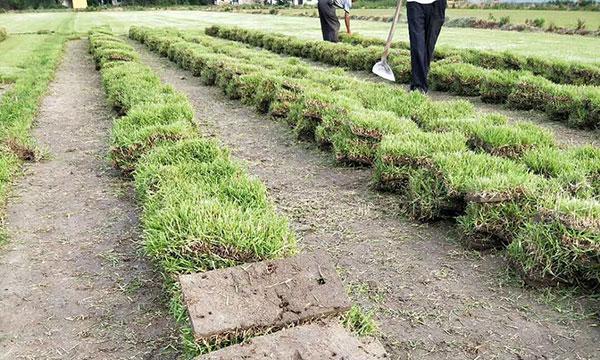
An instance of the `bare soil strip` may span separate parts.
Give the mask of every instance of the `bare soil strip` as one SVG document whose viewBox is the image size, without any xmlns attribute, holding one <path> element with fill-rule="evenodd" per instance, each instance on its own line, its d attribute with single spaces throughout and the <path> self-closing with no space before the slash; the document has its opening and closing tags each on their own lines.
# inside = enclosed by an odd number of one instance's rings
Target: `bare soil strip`
<svg viewBox="0 0 600 360">
<path fill-rule="evenodd" d="M 11 89 L 12 85 L 13 84 L 4 84 L 0 83 L 0 100 L 1 100 L 3 95 Z"/>
<path fill-rule="evenodd" d="M 142 55 L 142 61 L 151 66 L 163 80 L 189 96 L 205 134 L 212 134 L 233 150 L 235 156 L 246 161 L 251 172 L 265 182 L 280 211 L 290 218 L 301 237 L 301 245 L 306 249 L 324 249 L 334 258 L 354 301 L 369 309 L 375 309 L 381 330 L 381 338 L 393 358 L 461 359 L 564 358 L 592 358 L 600 349 L 600 330 L 592 320 L 576 320 L 577 313 L 569 311 L 562 314 L 540 303 L 540 293 L 515 286 L 514 279 L 506 273 L 507 264 L 500 254 L 482 254 L 466 251 L 454 241 L 450 224 L 418 224 L 398 217 L 397 196 L 375 192 L 369 188 L 370 169 L 339 167 L 331 156 L 308 143 L 299 143 L 284 125 L 273 121 L 234 101 L 227 100 L 217 88 L 201 86 L 199 80 L 167 60 L 149 52 L 140 44 L 131 42 Z M 576 301 L 570 304 L 582 311 L 593 308 L 594 304 Z"/>
<path fill-rule="evenodd" d="M 100 81 L 84 41 L 70 42 L 63 62 L 41 106 L 34 135 L 41 145 L 49 150 L 49 160 L 26 165 L 25 174 L 16 185 L 7 209 L 9 241 L 0 252 L 0 359 L 128 359 L 175 358 L 173 351 L 164 349 L 173 341 L 174 328 L 161 297 L 160 280 L 139 252 L 137 244 L 138 213 L 131 202 L 131 189 L 111 171 L 105 159 L 112 114 L 107 108 Z"/>
</svg>

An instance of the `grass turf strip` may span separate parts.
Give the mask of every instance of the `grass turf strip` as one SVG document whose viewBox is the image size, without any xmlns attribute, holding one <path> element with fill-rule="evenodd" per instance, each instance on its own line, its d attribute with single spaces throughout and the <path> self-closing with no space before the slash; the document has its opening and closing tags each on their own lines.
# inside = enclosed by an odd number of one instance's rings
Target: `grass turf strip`
<svg viewBox="0 0 600 360">
<path fill-rule="evenodd" d="M 375 152 L 377 177 L 391 182 L 405 194 L 416 194 L 405 203 L 417 208 L 416 214 L 424 214 L 423 218 L 433 218 L 446 211 L 458 215 L 459 224 L 474 246 L 487 247 L 509 242 L 518 234 L 524 224 L 532 223 L 540 210 L 540 199 L 560 197 L 593 208 L 598 205 L 595 200 L 572 199 L 556 187 L 557 183 L 531 173 L 524 164 L 489 154 L 471 152 L 467 146 L 462 132 L 428 133 L 406 124 L 394 129 L 395 121 L 399 120 L 395 114 L 387 112 L 387 125 L 385 113 L 362 108 L 354 102 L 331 94 L 343 94 L 343 89 L 334 93 L 329 86 L 322 89 L 331 91 L 322 97 L 306 88 L 317 84 L 310 81 L 310 74 L 303 74 L 303 81 L 294 81 L 294 76 L 285 76 L 274 70 L 242 61 L 245 57 L 252 58 L 250 49 L 237 46 L 240 57 L 234 59 L 227 55 L 227 46 L 207 46 L 210 40 L 194 39 L 204 44 L 191 44 L 168 33 L 133 27 L 129 36 L 144 42 L 152 49 L 170 57 L 184 67 L 190 69 L 207 84 L 219 85 L 231 98 L 238 98 L 262 111 L 284 119 L 293 125 L 297 131 L 299 127 L 310 130 L 298 132 L 310 135 L 324 143 L 333 144 L 335 151 L 343 149 L 343 144 L 355 141 L 353 149 L 364 148 Z M 573 272 L 571 277 L 559 277 L 557 273 L 538 266 L 535 271 L 529 271 L 527 275 L 569 281 L 598 281 L 598 272 L 593 270 L 579 279 L 580 271 Z M 418 140 L 412 150 L 422 148 L 427 143 L 448 145 L 428 150 L 423 156 L 405 154 L 405 139 Z M 595 215 L 578 213 L 585 223 L 595 221 Z M 531 247 L 523 251 L 528 259 L 536 257 Z M 296 72 L 291 62 L 284 72 L 292 75 Z M 430 118 L 441 120 L 446 118 L 443 111 Z M 365 124 L 377 123 L 368 128 L 355 125 L 361 121 Z M 350 114 L 359 120 L 346 122 Z M 300 103 L 313 105 L 294 109 Z M 388 151 L 392 151 L 402 156 L 389 156 Z M 545 207 L 555 210 L 551 205 L 558 202 L 554 201 Z M 309 98 L 305 98 L 303 90 L 307 90 Z M 404 133 L 393 133 L 401 128 Z M 450 137 L 443 141 L 437 137 Z M 409 160 L 407 164 L 396 160 Z M 490 122 L 499 121 L 491 117 Z M 351 132 L 351 137 L 343 135 Z M 394 136 L 398 139 L 394 146 Z"/>
<path fill-rule="evenodd" d="M 335 90 L 347 89 L 348 97 L 358 97 L 365 107 L 378 110 L 390 110 L 401 116 L 411 117 L 424 129 L 430 131 L 445 131 L 449 129 L 465 132 L 469 137 L 469 142 L 473 148 L 486 151 L 492 154 L 517 158 L 521 157 L 527 152 L 537 147 L 545 147 L 538 152 L 549 152 L 555 147 L 553 137 L 546 131 L 537 126 L 529 124 L 508 125 L 506 118 L 496 115 L 485 118 L 466 118 L 466 115 L 473 115 L 474 111 L 466 103 L 452 102 L 453 106 L 447 106 L 451 103 L 433 103 L 418 94 L 413 94 L 403 97 L 402 92 L 384 85 L 374 85 L 359 81 L 351 81 L 348 77 L 331 75 L 324 71 L 304 71 L 296 71 L 303 77 L 311 77 Z M 571 157 L 572 161 L 577 164 L 579 178 L 584 177 L 588 179 L 575 184 L 567 182 L 563 185 L 574 190 L 576 196 L 598 196 L 599 192 L 596 181 L 597 172 L 586 170 L 588 163 L 577 158 Z M 230 55 L 240 51 L 240 47 L 223 46 L 212 46 L 211 50 Z M 198 36 L 183 36 L 190 40 L 205 45 L 210 41 Z M 340 157 L 361 159 L 365 162 L 369 162 L 369 157 L 362 154 L 346 157 L 343 153 Z M 551 173 L 543 170 L 543 165 L 529 168 L 547 176 Z M 570 176 L 555 176 L 562 179 L 577 179 L 572 168 Z M 258 57 L 255 51 L 254 58 L 248 57 L 252 61 L 260 61 L 259 56 L 266 56 L 263 51 Z M 319 95 L 323 90 L 314 91 L 316 99 L 325 98 Z M 302 133 L 307 128 L 303 125 L 297 127 Z M 280 63 L 279 67 L 288 66 Z M 148 46 L 152 46 L 152 40 Z M 264 62 L 267 66 L 272 65 Z"/>
<path fill-rule="evenodd" d="M 483 101 L 495 103 L 507 103 L 511 108 L 528 110 L 533 109 L 545 111 L 551 120 L 563 121 L 570 126 L 584 129 L 600 127 L 600 87 L 583 85 L 595 84 L 596 75 L 600 80 L 600 70 L 595 66 L 582 64 L 586 69 L 576 83 L 582 85 L 560 85 L 516 66 L 509 69 L 489 69 L 464 62 L 463 57 L 453 54 L 433 63 L 429 77 L 432 90 L 447 91 L 458 95 L 471 96 L 481 96 Z M 308 58 L 333 65 L 345 67 L 355 70 L 365 70 L 370 71 L 374 63 L 379 60 L 381 48 L 377 47 L 365 47 L 348 44 L 336 44 L 319 41 L 303 40 L 288 36 L 238 28 L 214 25 L 205 29 L 207 34 L 231 40 L 239 41 L 265 48 L 278 53 Z M 391 53 L 389 61 L 399 83 L 410 83 L 410 55 L 407 49 L 396 49 Z M 575 65 L 566 66 L 563 73 L 569 74 L 578 72 Z M 551 79 L 566 79 L 567 75 L 562 74 Z M 481 60 L 481 64 L 493 64 L 493 62 Z M 540 70 L 546 67 L 539 65 Z"/>
<path fill-rule="evenodd" d="M 503 52 L 487 51 L 472 49 L 460 49 L 444 47 L 438 47 L 434 54 L 434 60 L 453 58 L 458 61 L 487 69 L 506 70 L 524 70 L 543 77 L 558 84 L 585 85 L 600 85 L 600 67 L 596 64 L 584 64 L 559 60 L 544 59 L 540 57 L 516 55 L 508 51 Z M 349 36 L 345 34 L 340 34 L 340 40 L 344 43 L 366 47 L 375 46 L 380 47 L 385 45 L 385 41 L 378 39 L 366 37 L 356 34 Z M 392 48 L 410 50 L 409 42 L 393 42 Z"/>
<path fill-rule="evenodd" d="M 42 98 L 46 92 L 62 56 L 66 38 L 62 36 L 51 36 L 31 53 L 29 59 L 22 64 L 22 71 L 10 81 L 15 81 L 10 89 L 0 99 L 0 156 L 0 202 L 5 203 L 9 186 L 22 161 L 30 161 L 38 159 L 41 155 L 39 150 L 30 135 L 30 131 L 40 103 Z M 0 244 L 5 240 L 3 234 Z"/>
<path fill-rule="evenodd" d="M 552 145 L 554 141 L 550 135 L 539 127 L 527 124 L 520 124 L 515 127 L 506 125 L 506 119 L 496 116 L 495 122 L 486 121 L 482 122 L 481 126 L 473 126 L 478 124 L 479 119 L 470 119 L 466 120 L 462 119 L 449 121 L 445 120 L 433 124 L 436 131 L 445 127 L 463 128 L 461 129 L 469 132 L 472 138 L 471 142 L 475 148 L 482 148 L 489 152 L 507 156 L 517 156 L 521 155 L 526 151 L 537 146 Z M 359 92 L 361 97 L 368 97 L 360 101 L 366 100 L 369 104 L 363 104 L 372 108 L 376 107 L 395 110 L 399 114 L 405 115 L 409 114 L 413 118 L 421 119 L 422 125 L 427 128 L 427 121 L 435 120 L 435 110 L 432 115 L 427 113 L 431 108 L 426 107 L 425 114 L 415 113 L 415 109 L 410 109 L 410 105 L 426 98 L 423 97 L 419 98 L 415 97 L 409 102 L 404 99 L 397 101 L 401 94 L 399 91 L 388 96 L 379 96 L 381 91 L 385 91 L 384 87 L 373 85 L 365 85 L 365 83 L 352 83 L 348 86 L 349 78 L 339 77 L 339 81 L 332 86 L 339 88 L 345 86 L 360 90 L 352 91 L 354 93 Z M 392 98 L 398 103 L 396 107 L 388 101 L 381 104 L 371 102 L 382 99 Z M 279 101 L 275 101 L 279 109 L 271 109 L 272 114 L 278 113 L 285 109 Z M 203 79 L 209 82 L 214 82 L 215 72 L 211 70 L 204 73 L 208 73 L 208 79 Z M 327 78 L 326 72 L 313 72 L 317 78 Z M 310 77 L 311 73 L 305 70 L 297 72 L 304 77 Z M 287 101 L 292 100 L 293 94 L 288 91 L 287 97 Z M 268 102 L 268 98 L 259 101 L 259 107 L 263 107 L 262 103 Z M 179 40 L 175 37 L 168 39 L 166 43 Z M 368 88 L 372 90 L 370 95 L 361 89 Z M 221 53 L 227 53 L 222 46 L 217 50 Z M 246 65 L 245 70 L 251 70 L 252 65 Z M 266 93 L 273 93 L 273 89 L 267 89 Z M 148 42 L 150 47 L 152 47 L 152 37 Z M 241 71 L 240 65 L 233 71 Z M 406 107 L 408 102 L 409 109 L 401 109 L 402 106 Z M 192 39 L 198 42 L 200 37 L 196 37 Z M 366 133 L 363 128 L 358 130 L 362 133 Z M 178 45 L 176 44 L 173 47 L 175 52 Z M 238 46 L 236 51 L 242 51 Z M 259 56 L 269 56 L 264 53 Z M 289 70 L 288 72 L 296 72 L 296 70 Z M 270 87 L 277 86 L 276 84 L 271 84 Z M 230 94 L 233 96 L 239 96 L 239 94 Z M 303 129 L 306 127 L 302 126 L 297 128 Z M 279 66 L 285 65 L 280 62 Z M 298 85 L 298 80 L 294 82 Z M 290 86 L 289 81 L 286 85 Z M 313 83 L 312 86 L 318 86 Z M 268 109 L 262 109 L 264 112 Z M 214 47 L 209 50 L 214 50 Z"/>
<path fill-rule="evenodd" d="M 214 141 L 203 139 L 194 123 L 193 111 L 187 99 L 169 86 L 163 85 L 158 77 L 147 67 L 137 61 L 137 56 L 132 48 L 106 30 L 96 30 L 90 34 L 90 49 L 102 72 L 103 83 L 110 102 L 123 116 L 115 120 L 112 136 L 110 156 L 115 166 L 125 173 L 133 175 L 138 196 L 143 207 L 142 224 L 145 250 L 164 274 L 173 297 L 171 308 L 178 320 L 187 325 L 187 318 L 175 279 L 178 274 L 202 271 L 254 261 L 284 257 L 297 252 L 295 236 L 284 218 L 276 214 L 261 182 L 249 176 L 243 167 L 231 159 L 228 151 L 222 148 Z M 184 343 L 187 357 L 227 344 L 196 344 L 188 326 L 184 326 Z"/>
<path fill-rule="evenodd" d="M 262 330 L 231 334 L 199 343 L 194 340 L 176 278 L 179 274 L 203 271 L 252 262 L 285 257 L 297 252 L 295 234 L 290 229 L 286 219 L 276 213 L 263 183 L 250 176 L 243 166 L 231 159 L 229 152 L 214 141 L 202 138 L 195 124 L 192 108 L 186 97 L 162 83 L 150 69 L 138 62 L 139 57 L 131 47 L 105 29 L 96 29 L 90 33 L 90 50 L 102 74 L 103 82 L 110 103 L 122 116 L 115 121 L 112 133 L 110 157 L 114 165 L 124 173 L 133 176 L 138 197 L 143 207 L 142 224 L 145 249 L 164 275 L 171 298 L 170 311 L 182 325 L 182 341 L 185 357 L 192 357 L 260 334 Z M 360 335 L 371 335 L 377 330 L 372 315 L 355 306 L 343 319 L 344 326 Z"/>
<path fill-rule="evenodd" d="M 556 147 L 554 138 L 549 132 L 535 125 L 524 123 L 509 125 L 505 117 L 498 115 L 476 117 L 471 104 L 463 101 L 443 102 L 432 102 L 419 93 L 407 93 L 391 86 L 356 80 L 344 75 L 342 71 L 322 71 L 303 65 L 294 59 L 285 59 L 268 52 L 246 48 L 238 43 L 201 36 L 187 36 L 176 31 L 168 31 L 149 34 L 144 39 L 149 47 L 174 60 L 178 56 L 182 65 L 189 68 L 207 84 L 218 83 L 231 98 L 248 98 L 261 111 L 285 119 L 293 126 L 300 137 L 311 139 L 315 136 L 333 145 L 333 149 L 340 160 L 369 164 L 373 164 L 377 145 L 383 135 L 396 133 L 407 128 L 409 121 L 399 119 L 398 116 L 413 119 L 425 131 L 441 132 L 450 130 L 461 131 L 466 135 L 471 149 L 523 161 L 524 155 L 539 148 L 538 153 L 548 153 Z M 588 163 L 575 159 L 570 159 L 580 165 L 576 167 L 580 176 L 562 176 L 558 173 L 545 171 L 543 162 L 529 169 L 541 174 L 566 180 L 560 185 L 580 197 L 596 196 L 600 190 L 593 181 L 595 172 L 586 170 Z M 329 128 L 337 129 L 341 126 L 347 131 L 326 137 Z M 193 57 L 191 50 L 203 51 L 203 58 Z M 199 45 L 193 46 L 182 41 L 181 37 Z M 576 184 L 571 184 L 568 179 L 582 179 Z M 260 75 L 251 75 L 258 72 L 259 66 L 264 72 Z M 256 88 L 259 93 L 254 97 Z"/>
</svg>

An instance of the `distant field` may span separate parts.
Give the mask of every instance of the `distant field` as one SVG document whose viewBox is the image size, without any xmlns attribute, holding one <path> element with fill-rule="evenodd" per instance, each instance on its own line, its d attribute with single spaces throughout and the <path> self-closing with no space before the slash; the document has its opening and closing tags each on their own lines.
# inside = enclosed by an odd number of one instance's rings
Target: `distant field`
<svg viewBox="0 0 600 360">
<path fill-rule="evenodd" d="M 125 33 L 131 25 L 146 25 L 156 27 L 166 27 L 170 26 L 185 29 L 200 29 L 213 24 L 238 25 L 243 27 L 265 29 L 306 38 L 320 38 L 320 27 L 318 19 L 288 16 L 262 15 L 192 11 L 113 11 L 107 12 L 0 14 L 0 26 L 4 26 L 11 32 L 34 32 L 40 30 L 86 33 L 92 26 L 108 24 L 118 33 Z M 440 44 L 462 48 L 471 48 L 495 50 L 509 50 L 515 53 L 586 62 L 597 62 L 600 45 L 600 38 L 540 33 L 526 33 L 478 29 L 444 28 L 440 38 Z M 354 21 L 352 30 L 363 35 L 384 38 L 389 30 L 389 24 L 380 22 L 366 21 Z M 408 40 L 406 25 L 398 27 L 396 38 L 400 40 Z"/>
<path fill-rule="evenodd" d="M 600 12 L 582 11 L 563 11 L 541 10 L 490 10 L 468 9 L 448 9 L 448 16 L 452 18 L 465 17 L 475 17 L 487 19 L 491 13 L 497 19 L 504 16 L 509 16 L 513 24 L 525 23 L 526 19 L 544 18 L 546 21 L 546 25 L 553 23 L 558 26 L 572 28 L 576 26 L 578 18 L 584 20 L 588 29 L 595 30 L 600 27 Z"/>
<path fill-rule="evenodd" d="M 470 17 L 475 17 L 483 19 L 487 19 L 491 13 L 497 19 L 504 16 L 509 16 L 512 23 L 516 24 L 525 23 L 526 19 L 545 18 L 547 27 L 551 22 L 558 26 L 570 28 L 574 28 L 578 19 L 584 20 L 586 24 L 586 29 L 595 30 L 600 27 L 600 12 L 584 11 L 564 11 L 542 10 L 502 10 L 480 9 L 447 9 L 447 15 L 449 18 Z M 393 16 L 394 9 L 355 9 L 351 12 L 356 15 L 385 16 Z M 311 7 L 304 9 L 297 9 L 283 10 L 282 14 L 289 14 L 300 13 L 313 10 Z"/>
<path fill-rule="evenodd" d="M 0 14 L 0 27 L 5 27 L 9 32 L 18 33 L 34 33 L 41 30 L 50 30 L 64 32 L 68 33 L 73 31 L 74 22 L 76 18 L 76 14 L 68 12 L 53 12 L 51 13 L 14 13 Z"/>
</svg>

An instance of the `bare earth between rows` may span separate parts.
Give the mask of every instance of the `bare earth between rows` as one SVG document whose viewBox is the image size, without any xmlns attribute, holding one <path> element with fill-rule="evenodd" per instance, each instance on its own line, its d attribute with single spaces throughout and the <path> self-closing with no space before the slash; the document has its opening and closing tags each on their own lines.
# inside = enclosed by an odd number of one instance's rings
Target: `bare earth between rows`
<svg viewBox="0 0 600 360">
<path fill-rule="evenodd" d="M 507 265 L 501 254 L 480 254 L 467 251 L 455 242 L 450 224 L 420 224 L 404 220 L 398 214 L 397 198 L 393 195 L 378 193 L 370 189 L 370 169 L 342 167 L 336 164 L 330 154 L 318 150 L 313 144 L 298 142 L 284 124 L 276 122 L 235 101 L 227 100 L 218 88 L 202 86 L 199 80 L 167 60 L 149 52 L 138 43 L 132 42 L 142 56 L 142 61 L 152 67 L 162 79 L 187 95 L 193 104 L 203 132 L 207 136 L 214 136 L 233 150 L 234 155 L 247 163 L 251 172 L 265 182 L 280 212 L 289 217 L 301 237 L 300 244 L 305 250 L 324 249 L 332 256 L 354 301 L 376 312 L 381 332 L 380 337 L 393 358 L 462 359 L 481 359 L 592 358 L 600 349 L 600 331 L 591 320 L 577 320 L 571 313 L 563 314 L 540 302 L 540 294 L 514 285 L 514 278 L 507 273 Z M 583 303 L 574 302 L 575 309 L 587 311 Z"/>
<path fill-rule="evenodd" d="M 98 74 L 87 51 L 87 42 L 75 41 L 68 44 L 65 56 L 47 95 L 41 104 L 34 135 L 40 145 L 48 151 L 49 159 L 25 165 L 24 175 L 18 179 L 8 204 L 7 215 L 9 242 L 0 249 L 0 359 L 166 359 L 175 357 L 173 353 L 164 350 L 173 339 L 173 324 L 164 306 L 160 287 L 161 281 L 138 251 L 138 215 L 125 182 L 113 173 L 105 158 L 112 120 Z"/>
</svg>

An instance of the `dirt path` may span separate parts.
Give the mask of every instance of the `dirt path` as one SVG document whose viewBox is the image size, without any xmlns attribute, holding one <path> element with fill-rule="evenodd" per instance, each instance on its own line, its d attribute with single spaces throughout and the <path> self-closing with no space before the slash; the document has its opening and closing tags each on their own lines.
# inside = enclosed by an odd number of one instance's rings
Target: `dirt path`
<svg viewBox="0 0 600 360">
<path fill-rule="evenodd" d="M 129 359 L 174 358 L 173 354 L 163 349 L 172 341 L 173 327 L 162 301 L 160 285 L 162 281 L 150 268 L 137 249 L 137 212 L 131 200 L 131 189 L 111 171 L 105 159 L 109 130 L 112 124 L 111 115 L 107 108 L 99 77 L 87 52 L 86 41 L 69 42 L 65 58 L 49 91 L 42 104 L 34 135 L 41 145 L 49 150 L 49 160 L 26 165 L 25 174 L 17 183 L 7 209 L 9 241 L 0 251 L 0 359 Z"/>
<path fill-rule="evenodd" d="M 156 70 L 163 79 L 188 95 L 195 107 L 205 133 L 213 134 L 234 151 L 235 156 L 246 161 L 251 172 L 266 183 L 281 212 L 290 217 L 301 238 L 300 244 L 306 249 L 322 248 L 328 251 L 336 261 L 354 300 L 369 309 L 375 309 L 381 329 L 381 336 L 393 359 L 423 358 L 432 359 L 591 358 L 599 350 L 600 332 L 591 320 L 574 320 L 578 313 L 562 308 L 563 314 L 554 311 L 551 306 L 563 306 L 557 302 L 543 306 L 541 293 L 525 290 L 515 284 L 515 278 L 507 274 L 505 261 L 499 253 L 482 255 L 465 250 L 455 243 L 449 224 L 425 225 L 407 221 L 397 217 L 396 196 L 374 192 L 369 187 L 370 169 L 337 167 L 331 155 L 320 151 L 308 143 L 299 143 L 285 126 L 271 120 L 236 102 L 225 99 L 218 89 L 200 85 L 200 81 L 164 58 L 160 59 L 138 44 L 131 42 L 141 54 L 143 61 Z M 578 309 L 583 302 L 574 301 L 570 304 Z M 586 304 L 585 309 L 595 304 Z"/>
<path fill-rule="evenodd" d="M 0 101 L 2 98 L 2 96 L 12 88 L 12 84 L 4 84 L 0 83 Z"/>
</svg>

